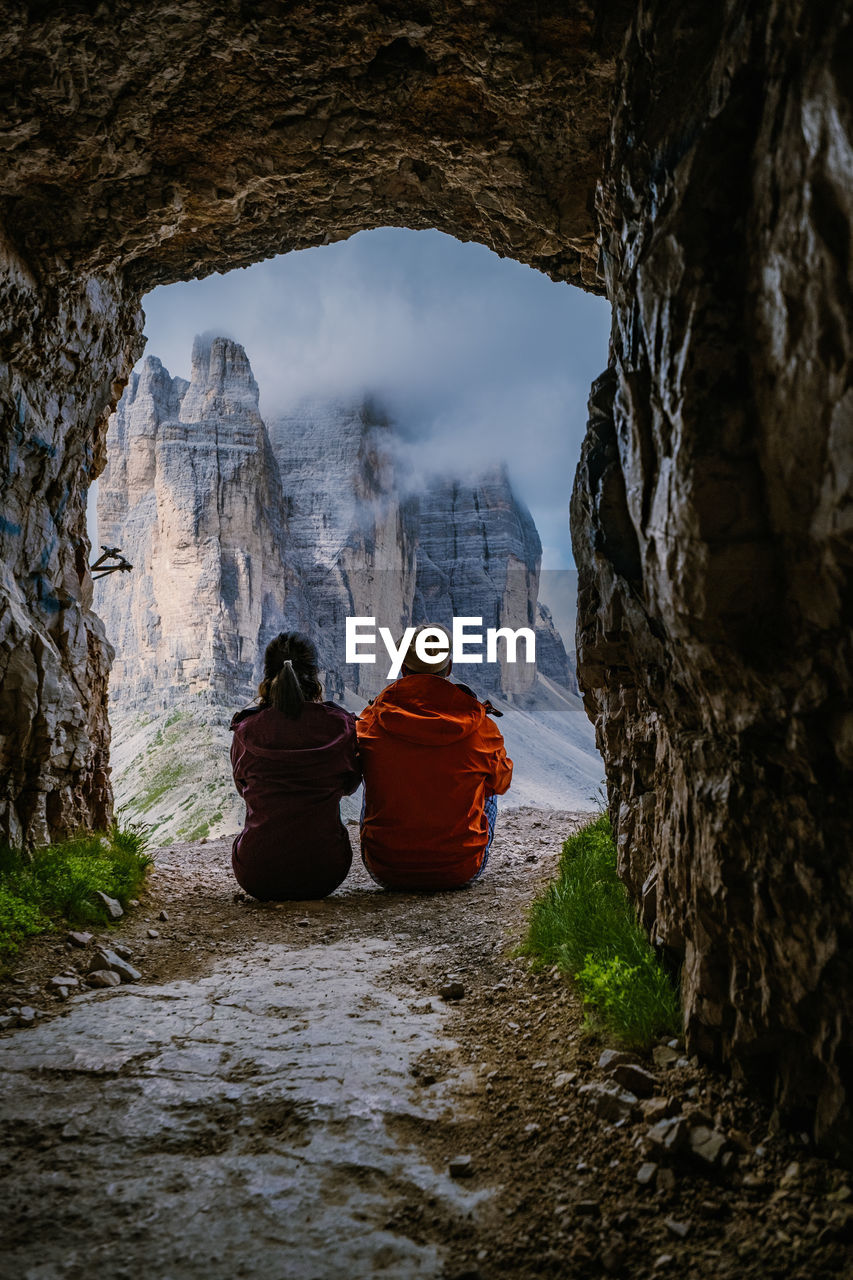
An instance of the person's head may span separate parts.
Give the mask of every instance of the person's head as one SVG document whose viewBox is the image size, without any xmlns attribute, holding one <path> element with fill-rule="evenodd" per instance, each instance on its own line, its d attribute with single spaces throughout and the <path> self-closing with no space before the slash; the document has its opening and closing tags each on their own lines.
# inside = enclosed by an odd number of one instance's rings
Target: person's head
<svg viewBox="0 0 853 1280">
<path fill-rule="evenodd" d="M 447 678 L 450 674 L 452 667 L 450 636 L 443 627 L 430 624 L 423 624 L 416 629 L 402 664 L 402 674 L 431 674 Z M 421 641 L 421 649 L 428 659 L 432 657 L 433 661 L 423 659 L 417 651 L 419 637 L 426 632 L 431 634 Z"/>
<path fill-rule="evenodd" d="M 304 702 L 318 702 L 323 694 L 317 667 L 318 661 L 316 648 L 308 637 L 298 632 L 285 632 L 278 635 L 267 646 L 264 659 L 264 677 L 259 686 L 258 693 L 263 704 L 281 711 L 290 718 L 297 719 L 300 715 Z"/>
</svg>

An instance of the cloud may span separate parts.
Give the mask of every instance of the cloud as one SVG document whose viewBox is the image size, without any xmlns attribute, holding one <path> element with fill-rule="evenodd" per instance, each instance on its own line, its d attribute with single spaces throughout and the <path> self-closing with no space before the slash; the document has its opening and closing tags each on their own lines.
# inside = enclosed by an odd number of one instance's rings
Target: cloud
<svg viewBox="0 0 853 1280">
<path fill-rule="evenodd" d="M 246 349 L 261 391 L 261 411 L 269 419 L 306 397 L 375 395 L 388 409 L 411 445 L 414 464 L 465 473 L 504 459 L 518 493 L 530 505 L 553 568 L 571 563 L 567 523 L 568 497 L 584 431 L 589 383 L 607 365 L 608 304 L 474 244 L 463 244 L 440 233 L 385 229 L 359 234 L 348 241 L 294 253 L 221 276 L 156 289 L 145 298 L 147 353 L 159 356 L 171 373 L 188 376 L 193 335 L 212 330 L 235 336 Z"/>
</svg>

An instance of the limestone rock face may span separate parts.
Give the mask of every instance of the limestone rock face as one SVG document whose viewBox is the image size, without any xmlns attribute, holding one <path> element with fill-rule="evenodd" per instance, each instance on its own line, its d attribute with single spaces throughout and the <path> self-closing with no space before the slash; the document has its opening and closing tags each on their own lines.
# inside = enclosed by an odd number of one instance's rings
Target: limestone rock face
<svg viewBox="0 0 853 1280">
<path fill-rule="evenodd" d="M 412 619 L 417 531 L 417 504 L 401 494 L 395 465 L 392 426 L 379 408 L 369 403 L 358 405 L 328 400 L 303 403 L 295 410 L 270 422 L 270 430 L 289 522 L 283 554 L 297 568 L 311 606 L 311 634 L 317 639 L 328 697 L 341 697 L 345 687 L 368 697 L 384 686 L 386 668 L 380 664 L 345 664 L 345 618 L 375 616 L 377 626 L 388 626 L 396 633 Z"/>
<path fill-rule="evenodd" d="M 563 639 L 556 627 L 550 609 L 541 601 L 537 601 L 535 633 L 536 639 L 536 669 L 576 695 L 579 691 L 573 661 L 566 649 Z"/>
<path fill-rule="evenodd" d="M 281 551 L 286 535 L 286 517 L 276 463 L 258 407 L 258 389 L 244 351 L 238 344 L 219 338 L 194 342 L 191 382 L 171 377 L 156 357 L 146 357 L 139 374 L 133 374 L 106 436 L 108 463 L 99 483 L 99 533 L 103 544 L 119 546 L 135 566 L 132 575 L 112 575 L 97 581 L 98 604 L 116 652 L 111 684 L 114 705 L 140 705 L 152 709 L 196 696 L 237 703 L 250 699 L 265 645 L 289 616 L 295 626 L 305 619 L 304 603 L 296 573 L 284 563 Z"/>
<path fill-rule="evenodd" d="M 482 628 L 527 628 L 535 633 L 541 543 L 530 513 L 514 496 L 505 467 L 498 465 L 472 484 L 441 477 L 430 482 L 419 499 L 419 536 L 415 608 L 416 622 L 425 620 L 451 627 L 454 616 L 482 618 Z M 524 694 L 533 686 L 537 663 L 520 661 L 524 648 L 520 644 L 516 662 L 508 661 L 506 643 L 500 642 L 497 663 L 456 664 L 456 678 L 511 694 Z M 473 655 L 482 654 L 482 645 L 471 645 Z M 470 629 L 475 635 L 480 629 L 475 623 Z"/>
<path fill-rule="evenodd" d="M 580 679 L 607 766 L 611 813 L 618 829 L 620 869 L 654 935 L 682 964 L 689 1049 L 730 1062 L 791 1114 L 815 1116 L 818 1135 L 853 1152 L 850 1116 L 853 904 L 853 627 L 853 400 L 850 392 L 853 129 L 849 80 L 850 6 L 797 4 L 728 8 L 717 22 L 698 4 L 642 11 L 627 45 L 626 76 L 600 196 L 608 290 L 614 301 L 613 368 L 593 389 L 590 424 L 573 495 L 573 539 L 580 572 L 578 646 Z M 674 49 L 689 57 L 672 76 Z"/>
</svg>

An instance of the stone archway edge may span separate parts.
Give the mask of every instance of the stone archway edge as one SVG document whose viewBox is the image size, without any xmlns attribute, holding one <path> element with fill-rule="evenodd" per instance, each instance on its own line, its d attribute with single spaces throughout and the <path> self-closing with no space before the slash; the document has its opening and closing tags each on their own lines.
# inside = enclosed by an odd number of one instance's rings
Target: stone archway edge
<svg viewBox="0 0 853 1280">
<path fill-rule="evenodd" d="M 609 296 L 614 306 L 611 369 L 597 386 L 573 504 L 573 535 L 581 574 L 580 675 L 605 758 L 623 875 L 660 944 L 683 961 L 688 1044 L 733 1064 L 827 1138 L 849 1143 L 850 990 L 853 667 L 851 648 L 850 174 L 849 3 L 793 3 L 597 5 L 405 4 L 258 6 L 253 15 L 227 3 L 155 3 L 123 5 L 120 22 L 61 3 L 10 19 L 0 46 L 0 70 L 11 100 L 2 129 L 3 480 L 0 639 L 3 827 L 12 838 L 38 838 L 109 814 L 106 638 L 92 611 L 83 494 L 103 464 L 104 423 L 142 346 L 139 300 L 146 289 L 383 225 L 437 227 Z"/>
</svg>

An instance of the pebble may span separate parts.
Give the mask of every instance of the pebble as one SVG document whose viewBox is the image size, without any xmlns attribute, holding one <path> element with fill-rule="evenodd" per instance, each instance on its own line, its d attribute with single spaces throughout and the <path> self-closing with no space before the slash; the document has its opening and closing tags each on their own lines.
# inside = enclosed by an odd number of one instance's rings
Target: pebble
<svg viewBox="0 0 853 1280">
<path fill-rule="evenodd" d="M 91 942 L 93 935 L 89 932 L 70 931 L 66 936 L 66 940 L 74 946 L 80 948 L 85 948 Z"/>
<path fill-rule="evenodd" d="M 140 972 L 125 959 L 117 954 L 115 950 L 101 949 L 91 961 L 90 973 L 107 970 L 114 972 L 122 982 L 133 982 L 138 980 L 141 976 Z"/>
<path fill-rule="evenodd" d="M 718 1164 L 727 1144 L 727 1137 L 718 1131 L 703 1125 L 699 1125 L 691 1129 L 689 1137 L 690 1152 L 698 1160 L 711 1167 Z"/>
<path fill-rule="evenodd" d="M 88 975 L 88 981 L 90 986 L 98 988 L 106 988 L 118 986 L 122 983 L 118 973 L 110 969 L 97 969 Z"/>
<path fill-rule="evenodd" d="M 151 928 L 147 930 L 147 934 L 148 938 L 153 939 L 158 939 L 160 936 L 159 930 Z"/>
<path fill-rule="evenodd" d="M 640 1167 L 637 1174 L 637 1182 L 644 1187 L 653 1183 L 657 1174 L 658 1166 L 656 1162 L 645 1162 Z"/>
<path fill-rule="evenodd" d="M 657 1087 L 657 1080 L 653 1075 L 638 1064 L 629 1062 L 616 1064 L 610 1073 L 615 1080 L 639 1097 L 648 1097 L 655 1094 Z"/>
<path fill-rule="evenodd" d="M 109 896 L 101 891 L 96 891 L 96 895 L 101 901 L 106 910 L 109 917 L 114 920 L 121 918 L 124 914 L 124 910 L 118 900 Z"/>
<path fill-rule="evenodd" d="M 677 1052 L 665 1045 L 659 1045 L 654 1047 L 652 1056 L 656 1066 L 659 1068 L 665 1068 L 670 1067 L 679 1062 L 679 1056 Z"/>
<path fill-rule="evenodd" d="M 465 1178 L 473 1176 L 474 1172 L 472 1158 L 470 1155 L 458 1155 L 451 1159 L 448 1166 L 451 1177 L 458 1178 Z"/>
<path fill-rule="evenodd" d="M 113 942 L 112 949 L 118 956 L 125 960 L 130 960 L 133 954 L 132 949 L 126 944 L 119 942 Z"/>
<path fill-rule="evenodd" d="M 439 987 L 439 994 L 442 1000 L 449 1001 L 457 1000 L 463 998 L 465 994 L 465 987 L 460 981 L 450 981 Z"/>
<path fill-rule="evenodd" d="M 647 1139 L 652 1145 L 672 1154 L 682 1151 L 688 1146 L 690 1129 L 687 1121 L 682 1115 L 661 1120 L 650 1128 L 647 1133 Z"/>
<path fill-rule="evenodd" d="M 645 1118 L 652 1124 L 670 1116 L 678 1111 L 678 1105 L 675 1100 L 659 1096 L 655 1096 L 641 1101 L 640 1106 Z"/>
<path fill-rule="evenodd" d="M 786 1189 L 796 1185 L 800 1182 L 801 1174 L 801 1165 L 797 1162 L 791 1162 L 786 1168 L 779 1184 L 781 1188 Z"/>
<path fill-rule="evenodd" d="M 63 975 L 52 977 L 49 981 L 49 985 L 55 987 L 69 987 L 79 985 L 79 980 L 76 976 L 74 977 Z"/>
<path fill-rule="evenodd" d="M 765 1186 L 765 1182 L 763 1178 L 756 1174 L 752 1173 L 746 1173 L 743 1177 L 741 1185 L 748 1190 L 762 1190 Z"/>
<path fill-rule="evenodd" d="M 618 1085 L 593 1082 L 580 1087 L 578 1095 L 587 1096 L 592 1103 L 598 1115 L 604 1119 L 615 1121 L 630 1118 L 638 1100 L 635 1094 L 621 1089 Z"/>
<path fill-rule="evenodd" d="M 567 1087 L 574 1083 L 578 1076 L 578 1071 L 564 1071 L 558 1073 L 555 1077 L 553 1083 L 553 1087 L 559 1090 Z"/>
<path fill-rule="evenodd" d="M 158 920 L 162 922 L 167 922 L 169 918 L 167 911 L 164 909 L 159 912 L 158 916 Z"/>
<path fill-rule="evenodd" d="M 630 1063 L 631 1059 L 630 1055 L 622 1051 L 616 1050 L 611 1048 L 603 1051 L 599 1058 L 598 1065 L 600 1069 L 610 1071 L 618 1065 Z"/>
<path fill-rule="evenodd" d="M 672 1218 L 666 1218 L 663 1223 L 669 1231 L 679 1239 L 685 1239 L 689 1232 L 690 1228 L 690 1224 L 676 1220 Z"/>
<path fill-rule="evenodd" d="M 37 1012 L 32 1006 L 22 1006 L 18 1016 L 20 1021 L 26 1024 L 32 1023 L 36 1020 Z"/>
<path fill-rule="evenodd" d="M 659 1270 L 663 1269 L 671 1264 L 674 1260 L 673 1255 L 665 1254 L 661 1254 L 656 1258 L 654 1265 L 654 1269 Z"/>
</svg>

